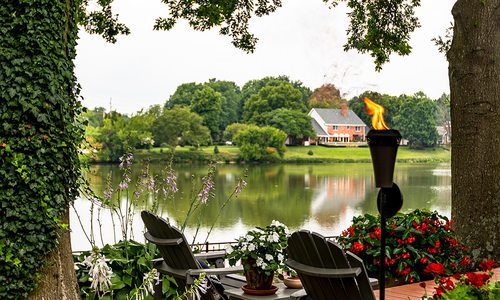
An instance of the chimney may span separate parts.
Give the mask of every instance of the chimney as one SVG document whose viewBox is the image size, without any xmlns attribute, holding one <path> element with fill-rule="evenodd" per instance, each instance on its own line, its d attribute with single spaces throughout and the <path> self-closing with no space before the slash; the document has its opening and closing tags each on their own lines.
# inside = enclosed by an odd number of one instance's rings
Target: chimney
<svg viewBox="0 0 500 300">
<path fill-rule="evenodd" d="M 342 115 L 345 117 L 347 117 L 347 103 L 345 102 L 343 102 L 341 108 Z"/>
</svg>

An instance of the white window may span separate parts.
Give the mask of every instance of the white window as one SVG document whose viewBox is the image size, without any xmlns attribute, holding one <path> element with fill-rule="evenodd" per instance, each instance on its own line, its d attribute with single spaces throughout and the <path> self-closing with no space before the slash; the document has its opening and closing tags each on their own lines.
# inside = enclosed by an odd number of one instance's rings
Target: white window
<svg viewBox="0 0 500 300">
<path fill-rule="evenodd" d="M 336 131 L 337 129 L 338 131 L 338 126 L 332 126 L 332 129 Z"/>
<path fill-rule="evenodd" d="M 356 126 L 355 129 L 356 132 L 360 132 L 361 130 L 361 126 Z"/>
</svg>

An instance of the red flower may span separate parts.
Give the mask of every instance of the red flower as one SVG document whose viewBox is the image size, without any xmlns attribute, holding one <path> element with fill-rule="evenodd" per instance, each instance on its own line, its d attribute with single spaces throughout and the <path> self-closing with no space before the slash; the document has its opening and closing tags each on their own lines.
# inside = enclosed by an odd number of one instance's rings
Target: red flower
<svg viewBox="0 0 500 300">
<path fill-rule="evenodd" d="M 487 259 L 489 260 L 485 260 L 480 263 L 480 267 L 483 271 L 487 271 L 491 270 L 497 266 L 495 263 L 492 259 Z"/>
<path fill-rule="evenodd" d="M 401 271 L 400 272 L 401 275 L 405 275 L 410 273 L 411 269 L 410 268 L 406 268 Z"/>
<path fill-rule="evenodd" d="M 352 251 L 353 252 L 357 254 L 358 253 L 364 250 L 364 245 L 355 241 L 353 244 Z"/>
<path fill-rule="evenodd" d="M 420 257 L 420 262 L 423 264 L 427 264 L 428 260 L 428 258 L 426 257 L 422 257 L 421 259 Z"/>
<path fill-rule="evenodd" d="M 407 239 L 407 240 L 410 245 L 412 243 L 415 242 L 416 238 L 412 236 Z"/>
<path fill-rule="evenodd" d="M 470 272 L 466 274 L 467 276 L 467 278 L 470 284 L 477 288 L 481 287 L 483 285 L 490 279 L 490 275 L 482 273 L 481 273 Z"/>
<path fill-rule="evenodd" d="M 471 262 L 470 258 L 466 255 L 464 255 L 464 257 L 462 261 L 461 260 L 460 265 L 464 266 L 468 266 Z"/>
<path fill-rule="evenodd" d="M 392 265 L 397 261 L 394 259 L 390 259 L 389 261 L 388 257 L 385 257 L 385 264 L 388 266 Z"/>
<path fill-rule="evenodd" d="M 355 228 L 352 226 L 351 225 L 348 229 L 349 234 L 352 236 L 354 236 L 355 232 L 354 233 Z"/>
<path fill-rule="evenodd" d="M 458 243 L 458 241 L 454 238 L 447 238 L 450 245 L 451 246 L 453 247 L 457 245 Z"/>
<path fill-rule="evenodd" d="M 423 234 L 427 231 L 429 230 L 429 225 L 426 223 L 422 223 L 421 227 L 421 231 Z"/>
<path fill-rule="evenodd" d="M 454 284 L 453 281 L 451 281 L 450 277 L 443 277 L 439 279 L 439 281 L 443 287 L 444 286 L 446 290 L 452 290 L 454 288 Z"/>
<path fill-rule="evenodd" d="M 414 277 L 410 277 L 409 280 L 410 284 L 411 283 L 415 282 L 415 278 Z"/>
<path fill-rule="evenodd" d="M 436 295 L 438 299 L 443 297 L 441 296 L 444 292 L 444 289 L 441 287 L 436 287 L 435 290 L 436 288 L 436 293 L 435 297 Z"/>
<path fill-rule="evenodd" d="M 440 263 L 432 263 L 428 265 L 427 265 L 424 271 L 424 272 L 428 273 L 439 274 L 443 274 L 445 273 L 444 264 Z"/>
<path fill-rule="evenodd" d="M 428 252 L 432 254 L 436 253 L 439 251 L 435 248 L 432 248 L 428 247 L 427 249 L 427 253 Z"/>
</svg>

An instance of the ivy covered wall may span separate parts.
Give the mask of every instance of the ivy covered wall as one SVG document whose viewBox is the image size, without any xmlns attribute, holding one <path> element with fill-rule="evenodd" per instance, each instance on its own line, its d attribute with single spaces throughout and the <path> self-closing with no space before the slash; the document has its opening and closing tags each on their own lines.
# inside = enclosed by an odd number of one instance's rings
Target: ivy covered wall
<svg viewBox="0 0 500 300">
<path fill-rule="evenodd" d="M 17 299 L 26 297 L 36 287 L 40 269 L 47 254 L 58 245 L 57 233 L 62 225 L 60 218 L 77 195 L 80 170 L 77 151 L 84 132 L 75 119 L 82 109 L 78 99 L 78 87 L 73 73 L 77 30 L 77 16 L 82 0 L 13 0 L 3 2 L 0 6 L 0 286 L 0 299 Z"/>
</svg>

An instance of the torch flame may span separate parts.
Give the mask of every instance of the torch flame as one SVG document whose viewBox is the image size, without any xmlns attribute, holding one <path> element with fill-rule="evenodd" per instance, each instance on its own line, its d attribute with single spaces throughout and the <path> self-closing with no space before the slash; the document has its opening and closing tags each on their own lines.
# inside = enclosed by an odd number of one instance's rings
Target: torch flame
<svg viewBox="0 0 500 300">
<path fill-rule="evenodd" d="M 364 101 L 364 102 L 368 111 L 368 114 L 372 116 L 372 127 L 377 130 L 389 130 L 388 126 L 385 123 L 383 118 L 384 110 L 383 106 L 380 105 L 372 101 L 366 97 L 365 96 Z"/>
</svg>

